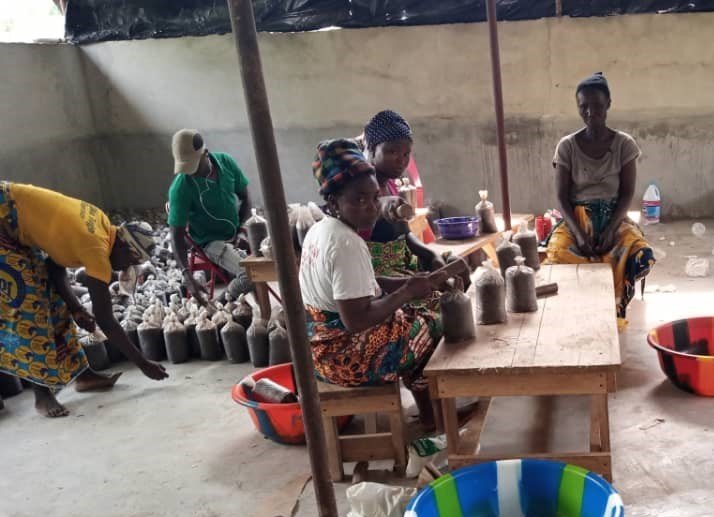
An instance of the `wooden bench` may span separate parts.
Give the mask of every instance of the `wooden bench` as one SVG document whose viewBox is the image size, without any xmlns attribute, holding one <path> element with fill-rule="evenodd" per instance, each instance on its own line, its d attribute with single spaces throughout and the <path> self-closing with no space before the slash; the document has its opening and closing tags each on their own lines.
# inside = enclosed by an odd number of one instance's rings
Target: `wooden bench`
<svg viewBox="0 0 714 517">
<path fill-rule="evenodd" d="M 394 470 L 402 475 L 406 467 L 406 455 L 405 432 L 402 415 L 399 383 L 377 386 L 353 387 L 345 387 L 318 381 L 318 389 L 323 425 L 325 432 L 329 466 L 333 481 L 341 481 L 344 477 L 343 462 L 351 462 L 394 459 Z M 364 434 L 350 435 L 340 435 L 337 424 L 337 417 L 348 415 L 367 415 Z M 377 432 L 376 413 L 388 413 L 390 428 L 389 432 Z"/>
<path fill-rule="evenodd" d="M 454 343 L 440 343 L 424 371 L 429 380 L 431 397 L 441 402 L 448 445 L 449 465 L 454 469 L 471 464 L 510 458 L 550 458 L 574 464 L 598 473 L 611 481 L 612 475 L 608 407 L 608 394 L 616 390 L 616 373 L 621 363 L 616 317 L 613 278 L 610 266 L 604 264 L 544 266 L 539 272 L 537 283 L 557 282 L 560 288 L 557 295 L 539 300 L 537 312 L 525 314 L 509 314 L 507 323 L 477 327 L 477 338 Z M 508 396 L 555 396 L 559 395 L 579 395 L 590 397 L 590 425 L 589 450 L 560 453 L 526 453 L 517 450 L 511 455 L 485 455 L 477 450 L 491 397 Z M 455 402 L 456 397 L 481 397 L 482 408 L 467 426 L 466 435 L 459 435 Z"/>
</svg>

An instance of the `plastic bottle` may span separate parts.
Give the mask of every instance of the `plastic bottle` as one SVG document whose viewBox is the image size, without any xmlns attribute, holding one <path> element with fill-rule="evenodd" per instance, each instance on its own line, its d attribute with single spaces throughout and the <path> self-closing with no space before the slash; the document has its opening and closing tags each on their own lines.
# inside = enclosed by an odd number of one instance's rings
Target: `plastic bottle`
<svg viewBox="0 0 714 517">
<path fill-rule="evenodd" d="M 261 243 L 268 235 L 267 220 L 257 213 L 257 209 L 252 209 L 252 216 L 246 221 L 245 226 L 247 233 L 248 240 L 251 252 L 255 256 L 261 256 L 260 247 Z"/>
<path fill-rule="evenodd" d="M 494 205 L 488 199 L 488 190 L 480 190 L 479 195 L 481 200 L 475 207 L 476 215 L 480 218 L 481 230 L 482 233 L 496 233 L 498 230 L 495 217 Z"/>
<path fill-rule="evenodd" d="M 645 192 L 642 199 L 642 208 L 643 222 L 645 225 L 656 224 L 660 222 L 661 210 L 661 195 L 659 189 L 655 183 L 650 183 Z"/>
</svg>

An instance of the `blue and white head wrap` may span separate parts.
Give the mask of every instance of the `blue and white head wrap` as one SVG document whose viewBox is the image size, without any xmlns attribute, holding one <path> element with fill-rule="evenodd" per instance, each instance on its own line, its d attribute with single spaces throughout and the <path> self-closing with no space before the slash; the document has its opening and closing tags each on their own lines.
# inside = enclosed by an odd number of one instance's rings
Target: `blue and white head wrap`
<svg viewBox="0 0 714 517">
<path fill-rule="evenodd" d="M 367 149 L 373 149 L 381 143 L 405 139 L 411 140 L 413 133 L 407 121 L 399 114 L 391 110 L 385 110 L 376 114 L 367 124 L 364 129 L 364 136 Z"/>
</svg>

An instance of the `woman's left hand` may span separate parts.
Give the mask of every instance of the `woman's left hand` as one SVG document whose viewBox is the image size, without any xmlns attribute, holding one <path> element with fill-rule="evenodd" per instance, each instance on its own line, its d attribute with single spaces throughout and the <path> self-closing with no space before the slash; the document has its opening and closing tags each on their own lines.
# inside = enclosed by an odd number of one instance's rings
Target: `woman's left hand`
<svg viewBox="0 0 714 517">
<path fill-rule="evenodd" d="M 598 242 L 597 242 L 594 250 L 598 255 L 602 255 L 607 253 L 612 250 L 614 246 L 616 241 L 617 231 L 617 227 L 611 225 L 606 228 L 604 232 L 600 236 Z"/>
<path fill-rule="evenodd" d="M 90 333 L 96 331 L 96 321 L 93 315 L 87 311 L 84 307 L 80 307 L 72 312 L 72 317 L 78 326 L 83 329 Z"/>
</svg>

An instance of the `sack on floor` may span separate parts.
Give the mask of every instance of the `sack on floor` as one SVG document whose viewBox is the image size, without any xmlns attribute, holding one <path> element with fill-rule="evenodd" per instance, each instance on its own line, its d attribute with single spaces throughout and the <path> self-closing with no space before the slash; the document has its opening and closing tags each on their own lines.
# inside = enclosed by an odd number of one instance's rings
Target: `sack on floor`
<svg viewBox="0 0 714 517">
<path fill-rule="evenodd" d="M 362 482 L 349 487 L 346 492 L 347 500 L 351 507 L 346 517 L 402 517 L 409 502 L 417 493 L 416 488 L 390 486 L 378 483 L 368 482 Z"/>
</svg>

